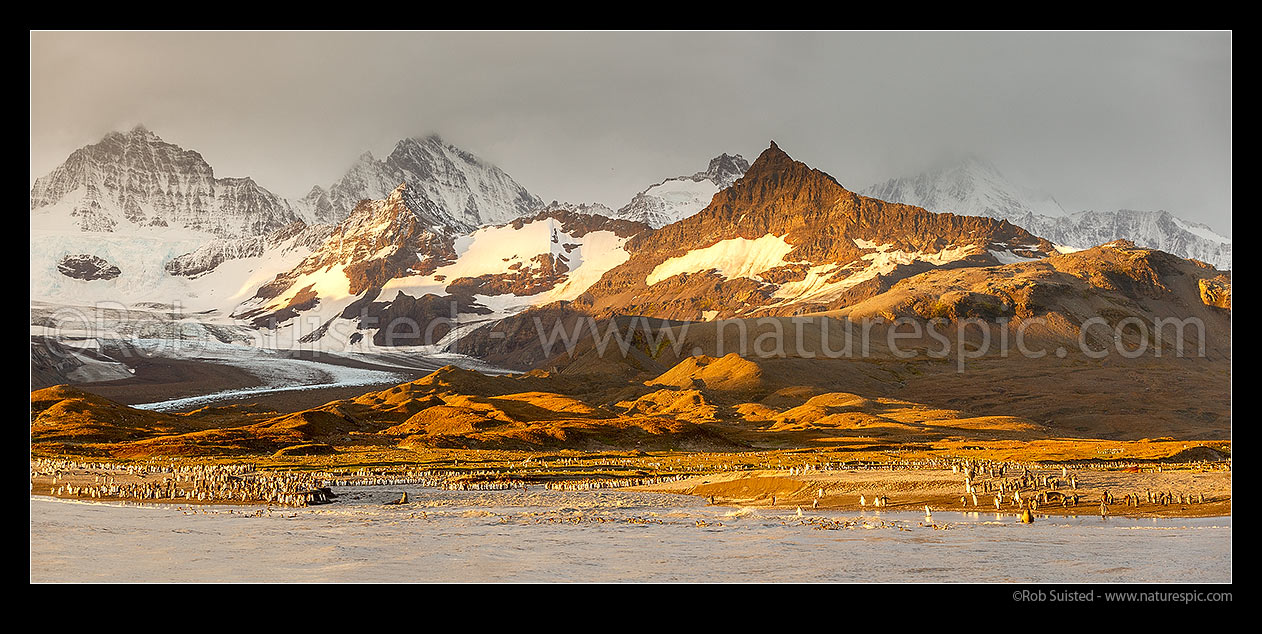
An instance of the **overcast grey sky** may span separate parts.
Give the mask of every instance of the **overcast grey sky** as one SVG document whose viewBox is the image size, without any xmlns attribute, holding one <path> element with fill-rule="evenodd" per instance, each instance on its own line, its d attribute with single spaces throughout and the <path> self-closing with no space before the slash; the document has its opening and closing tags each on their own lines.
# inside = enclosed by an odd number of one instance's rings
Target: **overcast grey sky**
<svg viewBox="0 0 1262 634">
<path fill-rule="evenodd" d="M 31 33 L 31 180 L 53 169 L 78 147 L 95 142 L 108 132 L 143 123 L 166 140 L 200 152 L 221 176 L 250 176 L 278 194 L 296 198 L 315 184 L 330 185 L 366 149 L 383 158 L 400 138 L 433 132 L 497 165 L 544 200 L 595 201 L 617 208 L 654 181 L 703 169 L 720 152 L 740 153 L 751 160 L 773 139 L 788 153 L 856 189 L 967 153 L 988 158 L 1015 182 L 1052 193 L 1067 210 L 1166 209 L 1231 235 L 1231 33 L 46 33 Z"/>
</svg>

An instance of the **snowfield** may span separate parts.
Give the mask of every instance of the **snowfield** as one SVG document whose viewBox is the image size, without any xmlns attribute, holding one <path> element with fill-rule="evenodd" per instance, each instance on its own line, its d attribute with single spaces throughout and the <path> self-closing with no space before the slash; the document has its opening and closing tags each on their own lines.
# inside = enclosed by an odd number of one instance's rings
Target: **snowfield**
<svg viewBox="0 0 1262 634">
<path fill-rule="evenodd" d="M 712 270 L 727 278 L 744 277 L 759 280 L 758 274 L 785 264 L 785 257 L 795 248 L 782 238 L 767 234 L 757 239 L 735 238 L 721 241 L 711 246 L 692 250 L 681 256 L 670 258 L 655 267 L 646 277 L 646 285 L 650 286 L 676 275 L 687 273 L 697 273 Z"/>
<path fill-rule="evenodd" d="M 534 258 L 545 254 L 554 258 L 563 257 L 569 270 L 564 280 L 548 291 L 529 296 L 506 294 L 494 296 L 475 295 L 481 304 L 504 316 L 538 305 L 576 298 L 609 270 L 625 262 L 630 256 L 624 249 L 626 240 L 610 231 L 593 231 L 579 237 L 566 233 L 561 223 L 551 218 L 524 223 L 519 230 L 510 225 L 482 228 L 469 235 L 458 238 L 455 245 L 457 258 L 454 263 L 440 267 L 431 275 L 396 278 L 384 284 L 381 298 L 392 297 L 399 291 L 415 296 L 431 293 L 440 295 L 446 292 L 447 285 L 460 278 L 513 273 L 512 266 L 519 265 L 518 271 L 537 268 Z M 577 246 L 567 251 L 566 244 Z"/>
<path fill-rule="evenodd" d="M 311 251 L 301 248 L 268 250 L 261 256 L 224 261 L 210 272 L 195 277 L 173 276 L 166 271 L 165 265 L 175 258 L 190 252 L 216 238 L 208 234 L 177 230 L 143 230 L 132 233 L 106 233 L 32 229 L 30 237 L 30 292 L 32 301 L 77 305 L 108 302 L 129 305 L 146 303 L 182 306 L 193 312 L 214 311 L 227 315 L 238 305 L 252 297 L 259 286 L 297 265 Z M 59 272 L 57 267 L 63 256 L 85 254 L 99 257 L 118 267 L 122 273 L 114 279 L 85 281 L 67 277 Z"/>
<path fill-rule="evenodd" d="M 1004 265 L 1031 261 L 1040 259 L 1042 258 L 1027 258 L 1016 254 L 1010 251 L 999 251 L 991 249 L 989 252 L 999 263 Z"/>
<path fill-rule="evenodd" d="M 782 300 L 768 307 L 794 302 L 831 300 L 853 286 L 870 279 L 893 272 L 897 267 L 920 261 L 938 266 L 965 258 L 981 251 L 976 245 L 952 246 L 935 253 L 909 252 L 894 249 L 892 244 L 880 244 L 862 239 L 852 239 L 856 246 L 872 252 L 860 256 L 868 263 L 864 265 L 851 264 L 844 266 L 834 263 L 813 264 L 808 268 L 804 279 L 780 284 L 773 296 Z M 713 271 L 728 279 L 740 277 L 761 281 L 760 274 L 772 269 L 789 264 L 811 264 L 787 259 L 794 247 L 782 237 L 767 234 L 757 239 L 735 238 L 721 241 L 709 247 L 691 250 L 683 255 L 670 258 L 655 267 L 646 277 L 645 284 L 650 286 L 677 275 Z M 1005 251 L 996 253 L 1008 259 L 1026 260 Z M 834 280 L 836 275 L 848 271 L 848 275 Z"/>
</svg>

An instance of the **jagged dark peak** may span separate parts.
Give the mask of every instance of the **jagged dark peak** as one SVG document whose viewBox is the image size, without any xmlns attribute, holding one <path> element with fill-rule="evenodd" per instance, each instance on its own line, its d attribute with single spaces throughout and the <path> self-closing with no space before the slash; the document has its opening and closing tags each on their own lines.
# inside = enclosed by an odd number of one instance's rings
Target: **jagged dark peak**
<svg viewBox="0 0 1262 634">
<path fill-rule="evenodd" d="M 251 176 L 246 176 L 242 177 L 219 177 L 217 180 L 223 183 L 231 185 L 243 185 L 247 186 L 258 187 L 258 183 Z"/>
<path fill-rule="evenodd" d="M 110 140 L 125 140 L 135 138 L 143 138 L 151 136 L 156 137 L 153 133 L 148 130 L 144 125 L 137 125 L 126 131 L 112 130 L 106 133 L 101 141 Z"/>
<path fill-rule="evenodd" d="M 711 160 L 703 176 L 722 187 L 730 186 L 734 181 L 744 175 L 750 167 L 748 162 L 740 155 L 731 155 L 724 153 Z"/>
<path fill-rule="evenodd" d="M 770 178 L 779 184 L 791 180 L 810 177 L 826 179 L 844 190 L 842 185 L 830 175 L 793 159 L 772 140 L 769 147 L 762 152 L 744 174 L 744 182 L 750 182 Z"/>
<path fill-rule="evenodd" d="M 747 171 L 747 173 L 759 172 L 774 171 L 797 165 L 807 167 L 806 165 L 795 161 L 772 140 L 768 148 L 761 153 Z"/>
<path fill-rule="evenodd" d="M 707 172 L 712 173 L 739 171 L 746 171 L 749 167 L 749 163 L 740 154 L 732 155 L 724 153 L 711 159 L 708 167 Z"/>
<path fill-rule="evenodd" d="M 427 137 L 405 137 L 398 141 L 392 151 L 391 156 L 396 155 L 401 153 L 405 153 L 414 148 L 421 148 L 428 145 L 434 145 L 427 140 Z"/>
</svg>

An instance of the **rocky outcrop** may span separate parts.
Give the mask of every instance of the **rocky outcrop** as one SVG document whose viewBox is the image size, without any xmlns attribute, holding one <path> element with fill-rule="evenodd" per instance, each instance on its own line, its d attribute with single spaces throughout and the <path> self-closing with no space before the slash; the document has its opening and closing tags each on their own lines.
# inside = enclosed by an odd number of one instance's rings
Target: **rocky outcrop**
<svg viewBox="0 0 1262 634">
<path fill-rule="evenodd" d="M 404 346 L 435 345 L 446 336 L 455 322 L 454 317 L 461 314 L 469 315 L 490 314 L 490 310 L 477 305 L 470 297 L 461 295 L 440 296 L 429 294 L 415 298 L 399 291 L 389 302 L 371 302 L 354 310 L 348 308 L 343 317 L 355 317 L 360 329 L 375 328 L 372 339 L 376 346 Z"/>
<path fill-rule="evenodd" d="M 31 336 L 30 355 L 31 359 L 30 376 L 32 390 L 63 384 L 117 380 L 132 377 L 131 373 L 125 365 L 106 355 L 94 346 L 95 340 L 73 341 L 40 336 Z"/>
<path fill-rule="evenodd" d="M 748 162 L 739 154 L 733 156 L 725 153 L 712 159 L 704 173 L 699 173 L 693 176 L 694 181 L 703 174 L 706 179 L 712 181 L 722 189 L 730 186 L 747 172 L 750 166 Z"/>
<path fill-rule="evenodd" d="M 1229 310 L 1231 309 L 1231 286 L 1230 279 L 1226 276 L 1220 275 L 1213 278 L 1203 278 L 1198 280 L 1201 300 L 1206 305 Z"/>
<path fill-rule="evenodd" d="M 57 266 L 58 272 L 67 277 L 86 281 L 99 280 L 108 280 L 113 279 L 121 275 L 121 270 L 116 266 L 97 256 L 86 254 L 76 254 L 63 257 Z"/>
<path fill-rule="evenodd" d="M 550 290 L 563 280 L 569 270 L 567 257 L 563 254 L 548 254 L 538 254 L 525 264 L 517 263 L 511 264 L 509 272 L 461 278 L 451 281 L 447 288 L 449 292 L 471 295 L 478 294 L 493 296 L 507 294 L 518 296 L 530 296 Z"/>
<path fill-rule="evenodd" d="M 593 231 L 609 231 L 620 237 L 631 237 L 651 230 L 645 223 L 578 210 L 557 207 L 542 211 L 532 216 L 518 218 L 506 224 L 518 229 L 528 223 L 551 219 L 555 220 L 563 227 L 566 234 L 574 238 L 580 238 Z"/>
</svg>

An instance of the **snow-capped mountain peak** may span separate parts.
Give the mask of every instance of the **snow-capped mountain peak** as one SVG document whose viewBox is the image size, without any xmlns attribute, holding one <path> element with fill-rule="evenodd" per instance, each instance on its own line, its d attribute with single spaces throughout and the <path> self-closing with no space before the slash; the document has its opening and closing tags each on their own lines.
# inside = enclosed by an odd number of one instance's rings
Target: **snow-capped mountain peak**
<svg viewBox="0 0 1262 634">
<path fill-rule="evenodd" d="M 915 176 L 894 179 L 863 189 L 862 194 L 883 200 L 920 206 L 933 211 L 954 213 L 959 215 L 982 216 L 1006 220 L 1019 224 L 1030 214 L 1053 216 L 1065 216 L 1066 212 L 1052 196 L 1017 185 L 1008 180 L 992 163 L 976 156 L 970 156 L 958 163 L 942 166 Z"/>
<path fill-rule="evenodd" d="M 1208 226 L 1178 218 L 1166 211 L 1085 211 L 1069 214 L 1051 196 L 1013 184 L 991 163 L 975 156 L 958 163 L 931 170 L 918 175 L 893 179 L 867 188 L 862 193 L 874 198 L 918 206 L 931 211 L 1004 219 L 1054 243 L 1072 249 L 1084 249 L 1122 239 L 1129 240 L 1142 247 L 1162 250 L 1183 257 L 1201 260 L 1221 269 L 1231 269 L 1231 240 L 1216 233 Z"/>
<path fill-rule="evenodd" d="M 740 155 L 731 155 L 724 153 L 712 159 L 707 169 L 704 173 L 704 177 L 718 185 L 720 189 L 728 187 L 743 175 L 749 168 L 749 163 Z M 695 180 L 697 175 L 693 175 Z"/>
<path fill-rule="evenodd" d="M 618 218 L 645 223 L 656 229 L 691 216 L 705 208 L 711 201 L 716 193 L 730 186 L 749 169 L 749 163 L 739 155 L 729 155 L 725 153 L 713 158 L 706 169 L 689 176 L 683 176 L 667 179 L 640 192 L 625 206 L 617 211 Z"/>
<path fill-rule="evenodd" d="M 216 178 L 212 168 L 198 153 L 167 142 L 143 126 L 137 126 L 128 132 L 110 132 L 97 143 L 75 150 L 62 165 L 35 181 L 30 193 L 33 228 L 64 229 L 71 227 L 90 232 L 131 232 L 151 230 L 179 229 L 228 238 L 263 235 L 302 219 L 287 202 L 247 178 Z"/>
<path fill-rule="evenodd" d="M 407 183 L 410 192 L 427 197 L 448 217 L 457 223 L 478 226 L 507 222 L 542 208 L 544 203 L 498 168 L 461 149 L 443 141 L 437 134 L 421 137 L 411 137 L 400 140 L 385 160 L 376 159 L 370 152 L 363 153 L 342 178 L 327 189 L 315 189 L 303 199 L 311 210 L 310 216 L 320 222 L 337 223 L 345 219 L 360 201 L 385 199 L 401 183 Z"/>
</svg>

